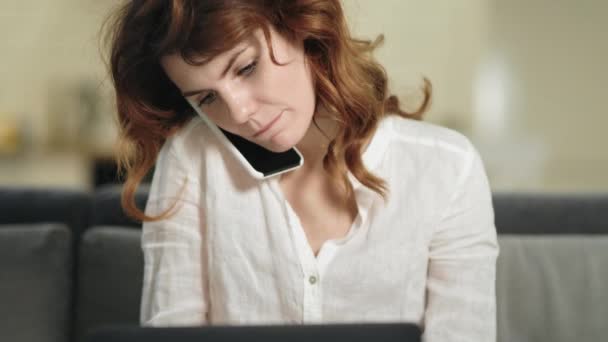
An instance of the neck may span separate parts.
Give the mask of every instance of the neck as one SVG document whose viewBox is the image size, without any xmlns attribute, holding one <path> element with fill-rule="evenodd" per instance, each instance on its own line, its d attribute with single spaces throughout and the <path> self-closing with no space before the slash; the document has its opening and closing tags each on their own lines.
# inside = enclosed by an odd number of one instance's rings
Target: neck
<svg viewBox="0 0 608 342">
<path fill-rule="evenodd" d="M 326 154 L 330 141 L 337 135 L 337 125 L 334 121 L 330 119 L 325 110 L 319 108 L 315 114 L 315 121 L 318 125 L 311 121 L 310 125 L 304 136 L 296 145 L 296 147 L 302 155 L 304 159 L 304 164 L 298 169 L 285 174 L 281 175 L 281 180 L 301 180 L 313 177 L 323 176 L 326 172 L 323 168 L 323 160 Z"/>
<path fill-rule="evenodd" d="M 306 178 L 313 175 L 324 175 L 325 171 L 323 167 L 323 160 L 327 152 L 330 141 L 334 139 L 338 132 L 338 124 L 329 116 L 324 108 L 320 108 L 315 114 L 315 121 L 318 125 L 311 121 L 310 126 L 304 136 L 296 146 L 303 156 L 304 160 L 304 165 L 300 168 L 294 171 L 283 175 L 287 178 Z M 370 136 L 364 143 L 363 152 L 368 147 L 372 137 Z"/>
<path fill-rule="evenodd" d="M 326 154 L 330 142 L 335 136 L 335 130 L 331 122 L 323 122 L 326 121 L 317 119 L 316 122 L 319 127 L 312 122 L 305 135 L 302 139 L 296 146 L 303 155 L 306 163 L 310 166 L 319 166 Z"/>
</svg>

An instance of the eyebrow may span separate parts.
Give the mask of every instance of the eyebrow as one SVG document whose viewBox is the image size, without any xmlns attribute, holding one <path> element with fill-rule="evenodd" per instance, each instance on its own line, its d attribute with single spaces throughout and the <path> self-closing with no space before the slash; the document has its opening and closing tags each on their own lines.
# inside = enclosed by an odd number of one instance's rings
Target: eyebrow
<svg viewBox="0 0 608 342">
<path fill-rule="evenodd" d="M 244 47 L 232 55 L 227 65 L 221 74 L 220 79 L 223 79 L 226 75 L 232 66 L 239 55 L 247 49 L 247 47 Z M 183 97 L 189 97 L 203 92 L 207 90 L 208 89 L 201 89 L 199 90 L 194 90 L 182 92 Z"/>
</svg>

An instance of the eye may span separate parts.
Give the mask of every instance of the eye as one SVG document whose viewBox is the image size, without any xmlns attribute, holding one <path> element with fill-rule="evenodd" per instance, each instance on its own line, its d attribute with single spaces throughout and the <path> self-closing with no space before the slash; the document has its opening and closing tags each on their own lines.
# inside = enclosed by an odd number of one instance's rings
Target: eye
<svg viewBox="0 0 608 342">
<path fill-rule="evenodd" d="M 245 67 L 240 70 L 239 70 L 237 74 L 240 76 L 246 76 L 252 73 L 255 69 L 257 65 L 257 60 L 254 60 L 254 61 Z"/>
<path fill-rule="evenodd" d="M 255 70 L 257 66 L 257 60 L 254 60 L 253 62 L 238 71 L 237 74 L 239 76 L 247 76 L 253 73 Z M 210 92 L 209 94 L 202 99 L 201 99 L 199 103 L 199 107 L 203 105 L 210 105 L 214 101 L 217 96 L 214 92 Z"/>
<path fill-rule="evenodd" d="M 211 92 L 203 98 L 199 103 L 199 107 L 203 105 L 208 105 L 212 103 L 215 99 L 216 96 L 214 92 Z"/>
</svg>

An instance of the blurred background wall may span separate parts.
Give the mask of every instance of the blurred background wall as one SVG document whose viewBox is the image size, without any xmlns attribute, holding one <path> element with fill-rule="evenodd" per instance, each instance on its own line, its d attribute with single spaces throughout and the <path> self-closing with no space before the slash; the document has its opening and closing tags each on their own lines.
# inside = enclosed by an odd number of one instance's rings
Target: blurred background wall
<svg viewBox="0 0 608 342">
<path fill-rule="evenodd" d="M 376 54 L 389 73 L 392 91 L 404 101 L 414 104 L 422 75 L 433 82 L 434 101 L 426 120 L 455 129 L 470 137 L 481 152 L 493 190 L 549 192 L 596 192 L 608 190 L 608 136 L 603 132 L 608 126 L 607 106 L 608 48 L 606 41 L 608 3 L 599 1 L 495 0 L 344 0 L 343 4 L 353 33 L 358 37 L 372 39 L 383 32 L 386 41 Z M 33 2 L 0 0 L 0 149 L 0 185 L 56 187 L 91 189 L 103 181 L 103 171 L 111 172 L 112 147 L 115 140 L 114 117 L 110 84 L 100 57 L 98 32 L 102 21 L 120 1 L 66 0 L 45 0 Z"/>
</svg>

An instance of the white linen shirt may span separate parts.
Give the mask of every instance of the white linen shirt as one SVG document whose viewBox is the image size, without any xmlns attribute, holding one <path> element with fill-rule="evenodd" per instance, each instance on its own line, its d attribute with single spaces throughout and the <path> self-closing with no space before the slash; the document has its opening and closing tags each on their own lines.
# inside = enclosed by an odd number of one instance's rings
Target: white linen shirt
<svg viewBox="0 0 608 342">
<path fill-rule="evenodd" d="M 423 340 L 427 342 L 470 341 L 496 341 L 495 272 L 498 249 L 490 189 L 480 155 L 465 136 L 453 130 L 432 124 L 389 115 L 383 120 L 363 155 L 363 161 L 370 171 L 386 181 L 390 190 L 387 202 L 348 174 L 355 191 L 358 214 L 346 237 L 325 242 L 315 257 L 296 214 L 283 194 L 276 177 L 261 181 L 252 178 L 218 141 L 198 116 L 163 145 L 158 157 L 145 210 L 146 214 L 159 214 L 177 200 L 176 214 L 168 219 L 143 224 L 142 245 L 145 263 L 140 321 L 143 326 L 178 326 L 214 324 L 290 324 L 380 322 L 414 322 L 424 329 Z"/>
</svg>

